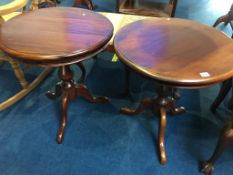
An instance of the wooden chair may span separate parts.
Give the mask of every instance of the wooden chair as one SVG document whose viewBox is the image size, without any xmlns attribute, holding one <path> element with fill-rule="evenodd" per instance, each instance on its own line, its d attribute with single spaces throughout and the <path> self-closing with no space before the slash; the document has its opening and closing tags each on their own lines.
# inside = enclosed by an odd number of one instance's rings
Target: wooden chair
<svg viewBox="0 0 233 175">
<path fill-rule="evenodd" d="M 153 2 L 149 2 L 145 0 L 117 0 L 116 11 L 116 12 L 120 13 L 136 15 L 150 16 L 161 17 L 174 17 L 176 9 L 177 4 L 177 0 L 169 0 L 168 3 Z"/>
<path fill-rule="evenodd" d="M 214 164 L 218 159 L 224 151 L 226 147 L 233 143 L 233 116 L 226 121 L 218 140 L 215 150 L 213 154 L 210 158 L 209 160 L 205 161 L 201 164 L 200 171 L 206 174 L 211 175 L 214 170 Z M 214 112 L 224 99 L 225 97 L 232 88 L 233 80 L 232 78 L 229 79 L 223 82 L 219 92 L 218 95 L 214 101 L 211 106 L 211 110 Z M 222 16 L 217 19 L 213 26 L 214 27 L 223 22 L 226 26 L 229 22 L 233 30 L 233 21 L 232 23 L 233 17 L 233 5 L 232 3 L 230 10 L 227 14 Z M 228 103 L 228 108 L 233 111 L 233 90 L 231 98 Z M 232 37 L 233 39 L 233 34 Z"/>
<path fill-rule="evenodd" d="M 1 111 L 9 107 L 21 99 L 25 96 L 32 90 L 49 74 L 50 70 L 51 69 L 44 69 L 36 79 L 29 84 L 26 80 L 24 74 L 23 70 L 21 68 L 19 63 L 15 60 L 6 55 L 0 51 L 0 61 L 8 62 L 11 66 L 14 73 L 19 82 L 22 87 L 22 90 L 13 96 L 9 98 L 1 103 L 0 104 L 0 111 Z M 24 10 L 25 12 L 25 7 L 29 0 L 16 0 L 8 4 L 1 6 L 0 7 L 0 24 L 16 16 L 21 14 Z M 18 12 L 19 9 L 22 9 L 22 12 Z"/>
<path fill-rule="evenodd" d="M 233 89 L 232 89 L 233 79 L 231 78 L 223 82 L 219 92 L 216 98 L 212 104 L 211 106 L 211 110 L 214 112 L 224 99 L 230 90 L 232 90 L 232 96 L 231 97 L 228 103 L 228 109 L 233 110 Z M 215 27 L 219 24 L 223 22 L 225 26 L 226 25 L 229 23 L 233 31 L 233 4 L 232 4 L 230 9 L 228 13 L 227 14 L 222 16 L 217 19 L 213 26 L 214 27 Z M 231 38 L 233 39 L 233 33 Z"/>
</svg>

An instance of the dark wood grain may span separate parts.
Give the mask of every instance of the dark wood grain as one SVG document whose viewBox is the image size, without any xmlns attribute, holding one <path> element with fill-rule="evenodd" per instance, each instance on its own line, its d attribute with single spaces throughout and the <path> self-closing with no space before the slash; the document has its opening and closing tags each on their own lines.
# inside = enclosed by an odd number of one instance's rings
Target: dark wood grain
<svg viewBox="0 0 233 175">
<path fill-rule="evenodd" d="M 0 48 L 5 52 L 15 58 L 32 64 L 51 65 L 63 64 L 76 62 L 88 55 L 97 51 L 108 43 L 112 35 L 113 27 L 111 23 L 108 19 L 101 15 L 88 10 L 76 8 L 48 8 L 46 9 L 42 9 L 25 14 L 15 18 L 1 26 L 0 31 Z M 78 60 L 75 55 L 80 55 Z"/>
<path fill-rule="evenodd" d="M 84 84 L 85 70 L 81 62 L 85 59 L 90 58 L 105 48 L 112 36 L 113 32 L 113 27 L 110 21 L 106 17 L 88 10 L 76 8 L 48 8 L 34 11 L 17 17 L 2 25 L 0 29 L 0 48 L 7 54 L 20 61 L 41 66 L 53 67 L 54 66 L 59 67 L 58 75 L 60 80 L 56 85 L 54 92 L 50 91 L 47 94 L 48 97 L 54 99 L 62 95 L 61 102 L 61 115 L 60 124 L 57 136 L 57 143 L 62 143 L 62 141 L 67 123 L 68 117 L 68 111 L 69 103 L 78 96 L 80 96 L 93 103 L 107 102 L 109 98 L 103 97 L 93 97 Z M 73 80 L 73 72 L 69 66 L 75 62 L 81 69 L 82 73 L 80 80 L 80 85 Z"/>
<path fill-rule="evenodd" d="M 91 94 L 85 85 L 75 83 L 73 79 L 73 72 L 70 67 L 71 66 L 60 66 L 58 72 L 59 78 L 61 81 L 57 83 L 55 88 L 55 92 L 50 91 L 47 93 L 47 97 L 51 99 L 55 99 L 60 96 L 62 96 L 62 106 L 61 104 L 62 112 L 61 117 L 59 130 L 58 131 L 56 141 L 57 139 L 57 143 L 61 144 L 63 139 L 65 130 L 67 123 L 68 117 L 67 112 L 68 114 L 68 108 L 70 101 L 75 99 L 76 97 L 80 96 L 92 103 L 103 103 L 108 102 L 108 98 L 104 97 L 96 97 L 91 95 Z"/>
<path fill-rule="evenodd" d="M 121 109 L 121 112 L 130 115 L 135 115 L 147 109 L 148 109 L 157 114 L 160 119 L 158 137 L 158 145 L 160 160 L 161 164 L 166 164 L 167 160 L 166 155 L 164 137 L 166 125 L 166 110 L 174 114 L 178 114 L 185 111 L 184 107 L 176 108 L 176 100 L 174 97 L 173 87 L 198 88 L 211 85 L 227 79 L 233 75 L 233 43 L 227 36 L 215 29 L 192 21 L 177 19 L 154 19 L 150 18 L 132 23 L 120 30 L 116 35 L 114 41 L 114 47 L 119 58 L 128 66 L 135 71 L 157 82 L 162 83 L 156 88 L 157 96 L 153 98 L 147 98 L 141 101 L 140 105 L 135 110 L 127 107 Z"/>
<path fill-rule="evenodd" d="M 114 45 L 116 52 L 123 62 L 136 71 L 146 76 L 154 79 L 164 84 L 173 86 L 195 88 L 195 87 L 206 86 L 228 79 L 233 75 L 233 44 L 230 38 L 229 38 L 219 31 L 213 28 L 192 21 L 177 19 L 146 19 L 131 24 L 123 28 L 116 36 L 114 41 Z M 205 77 L 200 75 L 204 72 L 208 72 L 209 76 Z"/>
</svg>

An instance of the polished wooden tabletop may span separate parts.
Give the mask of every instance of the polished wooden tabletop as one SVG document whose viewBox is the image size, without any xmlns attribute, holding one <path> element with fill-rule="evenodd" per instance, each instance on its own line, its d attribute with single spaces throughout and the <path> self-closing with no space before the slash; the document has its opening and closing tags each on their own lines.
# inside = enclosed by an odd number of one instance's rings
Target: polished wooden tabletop
<svg viewBox="0 0 233 175">
<path fill-rule="evenodd" d="M 119 31 L 114 40 L 114 45 L 116 52 L 123 62 L 136 71 L 146 76 L 156 80 L 164 84 L 173 86 L 193 88 L 203 86 L 207 86 L 224 80 L 233 76 L 233 41 L 221 32 L 211 27 L 192 21 L 180 19 L 174 19 L 166 18 L 154 19 L 150 18 L 130 24 Z"/>
<path fill-rule="evenodd" d="M 65 7 L 61 8 L 55 7 L 57 8 L 46 8 L 27 13 L 19 16 L 2 25 L 0 29 L 0 48 L 5 52 L 14 58 L 18 59 L 21 61 L 33 64 L 47 65 L 54 66 L 65 64 L 70 64 L 79 61 L 97 52 L 107 44 L 113 33 L 113 26 L 107 18 L 101 15 L 91 11 L 83 9 Z"/>
</svg>

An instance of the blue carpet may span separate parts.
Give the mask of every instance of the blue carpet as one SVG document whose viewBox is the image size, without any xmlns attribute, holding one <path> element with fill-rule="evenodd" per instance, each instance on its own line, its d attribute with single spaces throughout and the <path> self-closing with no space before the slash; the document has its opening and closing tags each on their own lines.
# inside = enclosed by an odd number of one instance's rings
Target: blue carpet
<svg viewBox="0 0 233 175">
<path fill-rule="evenodd" d="M 218 92 L 219 85 L 199 90 L 181 90 L 181 98 L 177 103 L 186 107 L 187 112 L 177 116 L 168 116 L 165 141 L 168 161 L 167 165 L 163 166 L 159 164 L 156 141 L 157 142 L 158 119 L 151 112 L 145 112 L 135 117 L 130 117 L 119 113 L 119 108 L 125 105 L 136 107 L 137 103 L 130 101 L 131 98 L 135 101 L 147 96 L 154 96 L 153 83 L 132 72 L 130 83 L 130 97 L 123 99 L 119 96 L 124 90 L 124 65 L 119 62 L 111 62 L 112 54 L 108 53 L 100 53 L 96 61 L 90 59 L 84 63 L 88 73 L 86 84 L 93 94 L 110 96 L 110 103 L 104 104 L 91 104 L 79 97 L 69 105 L 68 125 L 65 133 L 65 137 L 61 145 L 56 144 L 55 139 L 58 127 L 60 114 L 60 100 L 52 101 L 46 98 L 45 92 L 53 88 L 58 79 L 56 70 L 37 88 L 25 98 L 10 108 L 0 113 L 0 175 L 65 175 L 70 174 L 81 175 L 188 175 L 202 174 L 198 170 L 198 161 L 207 159 L 212 153 L 224 121 L 230 114 L 223 103 L 219 108 L 217 114 L 213 114 L 209 111 L 209 107 Z M 228 6 L 221 8 L 217 0 L 206 0 L 194 1 L 179 0 L 176 16 L 182 18 L 187 18 L 211 25 L 219 15 L 226 13 L 230 6 L 231 2 L 227 0 Z M 8 64 L 4 64 L 0 70 L 0 100 L 2 101 L 20 88 Z M 229 147 L 216 163 L 215 174 L 220 175 L 233 175 L 233 147 Z M 115 0 L 94 0 L 93 2 L 98 5 L 98 11 L 113 11 L 115 6 Z M 39 68 L 30 68 L 25 76 L 29 81 L 36 77 Z M 62 0 L 62 6 L 70 6 L 74 3 L 70 0 Z M 73 66 L 77 80 L 80 73 L 79 69 Z M 224 32 L 231 35 L 229 26 L 224 28 Z"/>
</svg>

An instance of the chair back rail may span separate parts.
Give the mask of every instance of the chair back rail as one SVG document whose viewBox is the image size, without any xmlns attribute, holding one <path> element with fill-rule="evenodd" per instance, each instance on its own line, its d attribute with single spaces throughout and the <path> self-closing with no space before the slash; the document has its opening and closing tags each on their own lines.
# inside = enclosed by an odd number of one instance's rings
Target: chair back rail
<svg viewBox="0 0 233 175">
<path fill-rule="evenodd" d="M 0 6 L 0 16 L 8 14 L 16 11 L 20 9 L 25 7 L 29 0 L 14 0 L 14 1 L 9 3 L 5 5 Z"/>
</svg>

